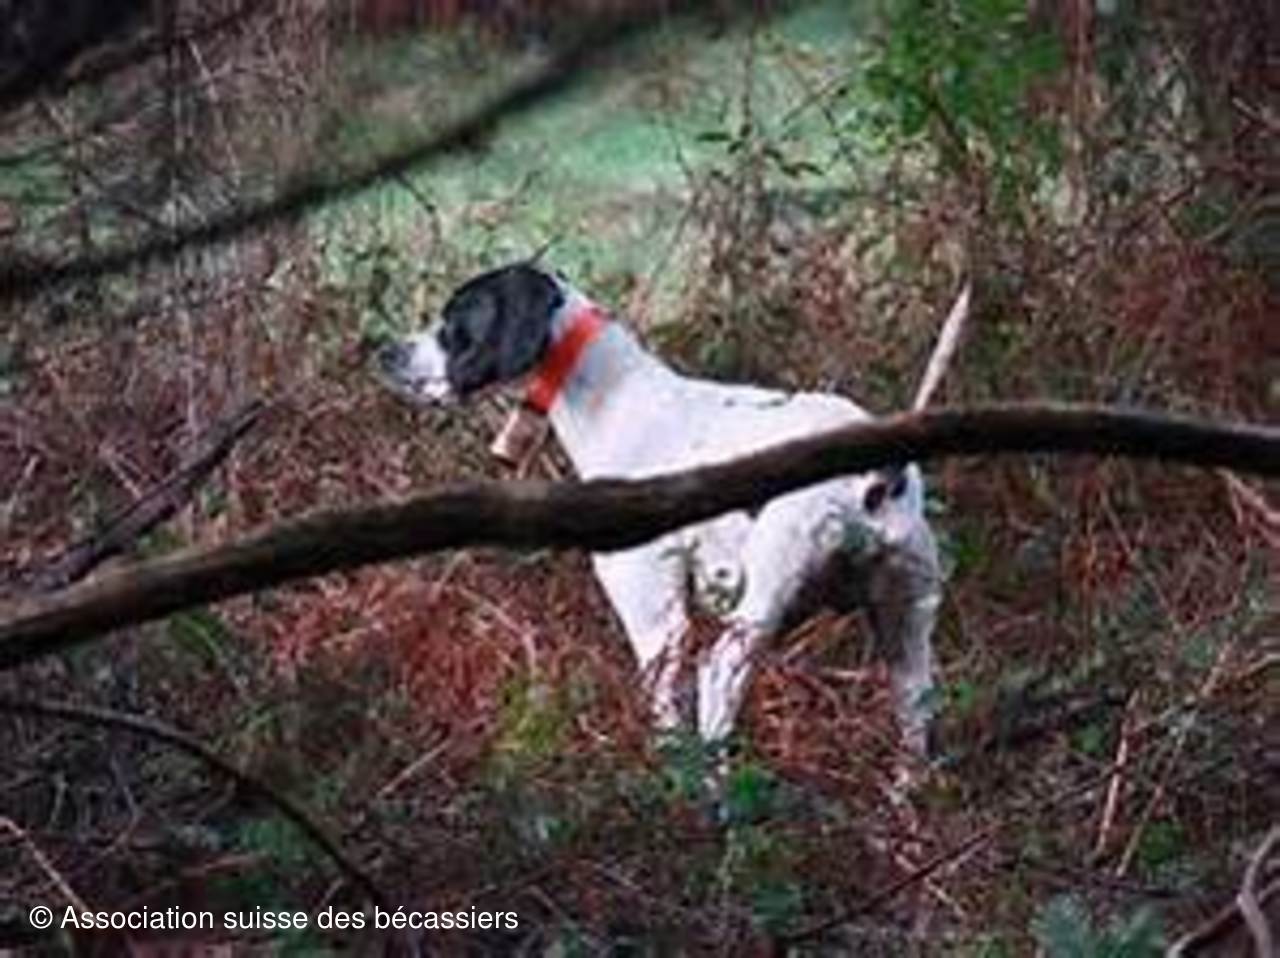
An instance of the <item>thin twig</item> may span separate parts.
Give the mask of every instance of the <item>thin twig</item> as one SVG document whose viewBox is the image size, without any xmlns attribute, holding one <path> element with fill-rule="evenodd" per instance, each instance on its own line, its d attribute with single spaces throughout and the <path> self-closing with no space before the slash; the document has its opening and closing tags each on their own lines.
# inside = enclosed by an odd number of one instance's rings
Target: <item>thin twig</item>
<svg viewBox="0 0 1280 958">
<path fill-rule="evenodd" d="M 90 539 L 75 543 L 34 576 L 35 588 L 41 591 L 50 591 L 64 587 L 84 577 L 105 560 L 117 554 L 172 516 L 185 504 L 219 464 L 228 456 L 236 444 L 256 424 L 265 406 L 256 399 L 207 431 L 179 467 L 109 520 L 103 530 Z"/>
<path fill-rule="evenodd" d="M 1027 808 L 1014 810 L 1004 818 L 981 828 L 968 837 L 938 853 L 915 870 L 893 882 L 864 901 L 819 921 L 778 937 L 778 944 L 791 945 L 817 938 L 839 926 L 873 912 L 911 886 L 926 879 L 942 867 L 958 862 L 1017 822 L 1040 817 L 1098 787 L 1118 770 L 1110 764 L 1098 774 Z M 1213 772 L 1238 756 L 1226 756 L 1209 762 L 1187 775 L 1182 784 L 1187 784 Z M 1263 900 L 1271 893 L 1269 889 L 1258 900 Z"/>
<path fill-rule="evenodd" d="M 957 350 L 963 328 L 969 316 L 972 282 L 966 281 L 942 328 L 911 407 L 912 411 L 921 411 L 927 406 L 948 368 Z"/>
<path fill-rule="evenodd" d="M 27 850 L 31 856 L 64 898 L 79 911 L 89 911 L 88 907 L 84 900 L 79 896 L 40 848 L 18 824 L 6 816 L 0 816 L 0 830 L 10 832 Z"/>
<path fill-rule="evenodd" d="M 1273 828 L 1252 856 L 1236 899 L 1236 904 L 1254 942 L 1259 956 L 1275 956 L 1273 936 L 1266 916 L 1263 912 L 1258 897 L 1260 877 L 1264 867 L 1272 853 L 1280 843 L 1280 825 Z"/>
<path fill-rule="evenodd" d="M 1272 506 L 1262 492 L 1246 482 L 1233 472 L 1219 469 L 1218 474 L 1227 488 L 1238 523 L 1243 525 L 1247 513 L 1254 515 L 1262 527 L 1261 533 L 1273 547 L 1280 548 L 1280 511 Z"/>
<path fill-rule="evenodd" d="M 1181 724 L 1170 747 L 1168 760 L 1151 796 L 1141 813 L 1114 873 L 1116 878 L 1124 878 L 1135 856 L 1145 829 L 1167 793 L 1169 781 L 1202 709 L 1215 690 L 1224 667 L 1235 647 L 1235 641 L 1233 636 L 1223 644 L 1208 674 L 1190 703 L 1190 713 L 1186 721 Z"/>
<path fill-rule="evenodd" d="M 1112 829 L 1119 805 L 1124 773 L 1127 768 L 1133 729 L 1134 709 L 1137 699 L 1137 691 L 1130 695 L 1121 724 L 1120 736 L 1113 765 L 1115 770 L 1109 783 L 1100 822 L 1093 855 L 1095 860 L 1100 860 L 1105 853 L 1110 843 Z"/>
<path fill-rule="evenodd" d="M 1184 958 L 1204 952 L 1210 947 L 1231 935 L 1238 927 L 1242 921 L 1237 902 L 1233 900 L 1223 907 L 1206 921 L 1181 938 L 1171 946 L 1167 953 L 1167 958 Z M 1255 895 L 1255 899 L 1259 907 L 1265 907 L 1271 899 L 1280 896 L 1280 879 L 1276 879 Z"/>
</svg>

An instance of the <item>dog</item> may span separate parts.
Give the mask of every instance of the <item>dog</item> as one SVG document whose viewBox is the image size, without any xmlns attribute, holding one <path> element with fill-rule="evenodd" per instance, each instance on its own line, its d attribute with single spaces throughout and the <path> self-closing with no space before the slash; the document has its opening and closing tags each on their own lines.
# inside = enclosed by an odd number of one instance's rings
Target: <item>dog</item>
<svg viewBox="0 0 1280 958">
<path fill-rule="evenodd" d="M 723 742 L 731 733 L 762 645 L 816 600 L 845 610 L 860 604 L 868 614 L 877 650 L 889 664 L 897 715 L 907 746 L 924 755 L 934 687 L 931 636 L 941 598 L 941 577 L 935 538 L 924 516 L 924 486 L 916 465 L 908 465 L 829 480 L 773 499 L 755 511 L 735 511 L 673 532 L 640 546 L 592 556 L 593 568 L 623 626 L 649 690 L 655 721 L 662 729 L 680 726 L 679 653 L 697 601 L 714 614 L 719 632 L 696 666 L 696 727 L 704 741 Z M 842 396 L 811 392 L 791 393 L 682 376 L 644 348 L 633 333 L 558 274 L 524 261 L 481 274 L 455 290 L 438 320 L 416 336 L 383 344 L 375 353 L 374 368 L 389 387 L 410 401 L 432 405 L 455 404 L 495 385 L 523 383 L 525 410 L 546 417 L 580 478 L 640 478 L 733 459 L 775 444 L 870 419 L 869 413 Z"/>
</svg>

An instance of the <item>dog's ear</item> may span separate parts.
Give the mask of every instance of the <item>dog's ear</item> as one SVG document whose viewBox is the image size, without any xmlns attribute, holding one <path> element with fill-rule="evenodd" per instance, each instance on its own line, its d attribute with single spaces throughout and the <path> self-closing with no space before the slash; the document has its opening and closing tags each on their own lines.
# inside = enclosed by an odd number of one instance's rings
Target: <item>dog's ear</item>
<svg viewBox="0 0 1280 958">
<path fill-rule="evenodd" d="M 525 374 L 536 366 L 550 344 L 552 318 L 565 299 L 558 285 L 540 269 L 518 266 L 511 269 L 504 285 L 504 313 L 499 331 L 498 358 L 498 375 L 502 382 Z"/>
<path fill-rule="evenodd" d="M 563 301 L 563 295 L 555 282 L 540 270 L 524 265 L 515 265 L 484 274 L 470 281 L 453 294 L 445 308 L 440 342 L 447 355 L 446 372 L 452 387 L 460 396 L 497 383 L 517 378 L 533 369 L 549 345 L 552 317 Z"/>
</svg>

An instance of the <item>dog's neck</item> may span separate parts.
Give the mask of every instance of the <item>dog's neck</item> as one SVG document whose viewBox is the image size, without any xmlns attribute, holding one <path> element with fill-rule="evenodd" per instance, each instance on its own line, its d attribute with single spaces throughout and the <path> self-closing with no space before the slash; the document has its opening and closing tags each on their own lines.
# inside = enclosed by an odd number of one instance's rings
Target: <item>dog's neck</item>
<svg viewBox="0 0 1280 958">
<path fill-rule="evenodd" d="M 647 352 L 626 328 L 617 322 L 605 321 L 578 352 L 570 370 L 560 378 L 558 391 L 547 410 L 553 429 L 580 476 L 586 478 L 604 473 L 620 447 L 631 444 L 646 425 L 637 419 L 644 409 L 644 390 L 652 401 L 659 399 L 657 393 L 678 379 L 675 373 Z M 553 320 L 551 353 L 570 336 L 578 335 L 583 316 L 602 311 L 584 295 L 572 289 L 566 291 L 566 301 Z M 624 401 L 625 394 L 636 398 Z"/>
<path fill-rule="evenodd" d="M 567 382 L 575 373 L 584 353 L 601 333 L 607 328 L 608 316 L 602 308 L 583 297 L 577 297 L 571 302 L 566 302 L 552 322 L 551 345 L 525 386 L 524 405 L 535 413 L 545 417 L 558 399 Z"/>
</svg>

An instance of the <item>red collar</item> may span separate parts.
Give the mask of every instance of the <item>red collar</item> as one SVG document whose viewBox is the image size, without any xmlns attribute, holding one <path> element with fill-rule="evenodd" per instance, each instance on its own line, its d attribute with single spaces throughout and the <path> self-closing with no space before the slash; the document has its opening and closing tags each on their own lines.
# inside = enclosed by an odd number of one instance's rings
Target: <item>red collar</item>
<svg viewBox="0 0 1280 958">
<path fill-rule="evenodd" d="M 541 415 L 547 415 L 566 382 L 575 369 L 584 351 L 605 328 L 607 317 L 602 308 L 593 303 L 586 303 L 570 316 L 566 329 L 548 351 L 542 362 L 535 370 L 526 388 L 524 404 Z"/>
</svg>

